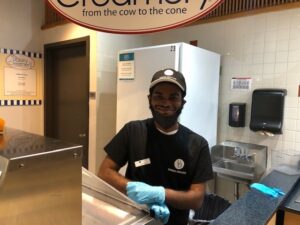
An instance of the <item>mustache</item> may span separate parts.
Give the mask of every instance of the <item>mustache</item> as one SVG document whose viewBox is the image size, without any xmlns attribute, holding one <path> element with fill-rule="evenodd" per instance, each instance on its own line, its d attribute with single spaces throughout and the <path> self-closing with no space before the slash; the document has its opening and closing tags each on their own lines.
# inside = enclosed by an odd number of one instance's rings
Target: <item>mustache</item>
<svg viewBox="0 0 300 225">
<path fill-rule="evenodd" d="M 183 108 L 183 106 L 180 107 L 173 115 L 169 116 L 164 116 L 158 112 L 150 105 L 149 107 L 151 111 L 153 118 L 162 128 L 167 129 L 176 124 L 181 113 Z"/>
</svg>

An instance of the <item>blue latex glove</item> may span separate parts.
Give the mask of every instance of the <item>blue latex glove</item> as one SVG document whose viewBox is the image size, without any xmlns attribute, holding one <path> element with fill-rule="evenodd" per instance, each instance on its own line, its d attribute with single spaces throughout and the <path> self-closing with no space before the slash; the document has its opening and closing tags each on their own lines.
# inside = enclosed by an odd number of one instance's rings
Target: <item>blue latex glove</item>
<svg viewBox="0 0 300 225">
<path fill-rule="evenodd" d="M 151 215 L 155 217 L 157 219 L 161 221 L 165 224 L 168 222 L 170 214 L 170 212 L 167 206 L 164 204 L 158 205 L 154 204 L 152 205 L 148 205 L 148 206 L 150 209 Z"/>
<path fill-rule="evenodd" d="M 136 202 L 140 204 L 155 204 L 159 205 L 164 203 L 165 199 L 165 190 L 163 187 L 159 186 L 151 186 L 145 183 L 141 182 L 128 182 L 126 187 L 127 195 L 129 198 Z"/>
<path fill-rule="evenodd" d="M 250 187 L 260 191 L 265 194 L 269 195 L 276 198 L 280 196 L 278 195 L 285 195 L 285 193 L 283 192 L 278 188 L 269 187 L 263 184 L 258 183 L 254 183 L 250 185 Z"/>
</svg>

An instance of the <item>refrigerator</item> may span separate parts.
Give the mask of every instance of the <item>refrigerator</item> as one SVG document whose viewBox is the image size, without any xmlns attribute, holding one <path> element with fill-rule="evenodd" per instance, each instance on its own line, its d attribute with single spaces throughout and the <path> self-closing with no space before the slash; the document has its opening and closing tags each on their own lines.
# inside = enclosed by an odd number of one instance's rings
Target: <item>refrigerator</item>
<svg viewBox="0 0 300 225">
<path fill-rule="evenodd" d="M 167 68 L 171 68 L 181 72 L 185 77 L 187 87 L 187 91 L 185 99 L 186 103 L 179 118 L 179 122 L 190 129 L 206 138 L 210 147 L 216 144 L 219 83 L 220 67 L 220 55 L 216 53 L 194 46 L 184 43 L 172 43 L 169 44 L 122 50 L 118 54 L 117 102 L 116 129 L 118 132 L 128 121 L 145 119 L 152 116 L 149 107 L 148 97 L 151 78 L 155 72 Z"/>
</svg>

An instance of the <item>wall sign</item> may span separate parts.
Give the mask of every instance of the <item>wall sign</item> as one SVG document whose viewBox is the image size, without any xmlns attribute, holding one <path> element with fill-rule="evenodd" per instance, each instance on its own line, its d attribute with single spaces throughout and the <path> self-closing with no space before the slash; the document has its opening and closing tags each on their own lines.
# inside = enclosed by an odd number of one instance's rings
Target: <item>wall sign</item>
<svg viewBox="0 0 300 225">
<path fill-rule="evenodd" d="M 18 69 L 6 67 L 5 69 L 4 67 L 4 95 L 7 96 L 36 96 L 36 70 L 29 69 L 25 70 Z"/>
<path fill-rule="evenodd" d="M 133 80 L 134 78 L 134 53 L 132 52 L 128 53 L 124 53 L 119 55 L 118 68 L 118 79 L 121 80 Z"/>
<path fill-rule="evenodd" d="M 243 90 L 250 91 L 251 89 L 252 80 L 251 78 L 239 77 L 235 77 L 231 79 L 231 90 Z"/>
<path fill-rule="evenodd" d="M 189 23 L 207 14 L 219 5 L 224 0 L 46 0 L 50 5 L 63 16 L 75 23 L 88 28 L 101 31 L 113 33 L 125 33 L 130 34 L 156 32 L 173 28 Z"/>
<path fill-rule="evenodd" d="M 17 95 L 24 96 L 36 96 L 36 71 L 34 68 L 34 60 L 26 55 L 17 54 L 8 55 L 6 59 L 6 65 L 7 65 L 4 69 L 4 96 L 13 96 Z"/>
<path fill-rule="evenodd" d="M 17 50 L 10 49 L 0 48 L 0 106 L 41 105 L 42 101 L 42 68 L 42 54 L 38 53 L 28 52 Z"/>
</svg>

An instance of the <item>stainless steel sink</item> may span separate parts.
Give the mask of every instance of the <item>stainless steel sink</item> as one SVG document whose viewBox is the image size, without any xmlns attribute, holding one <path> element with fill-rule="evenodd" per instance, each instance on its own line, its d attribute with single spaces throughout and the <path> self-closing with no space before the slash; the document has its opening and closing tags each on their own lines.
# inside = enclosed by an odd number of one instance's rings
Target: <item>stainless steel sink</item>
<svg viewBox="0 0 300 225">
<path fill-rule="evenodd" d="M 213 146 L 211 150 L 211 155 L 213 166 L 214 172 L 226 178 L 227 177 L 232 180 L 241 181 L 248 183 L 258 180 L 262 176 L 266 169 L 267 161 L 267 146 L 265 146 L 247 143 L 232 141 L 225 141 L 218 145 Z"/>
<path fill-rule="evenodd" d="M 235 161 L 232 161 L 224 159 L 219 161 L 214 164 L 214 170 L 215 172 L 231 176 L 232 177 L 236 177 L 249 180 L 253 180 L 255 177 L 255 169 L 254 164 L 247 164 L 239 163 Z"/>
</svg>

